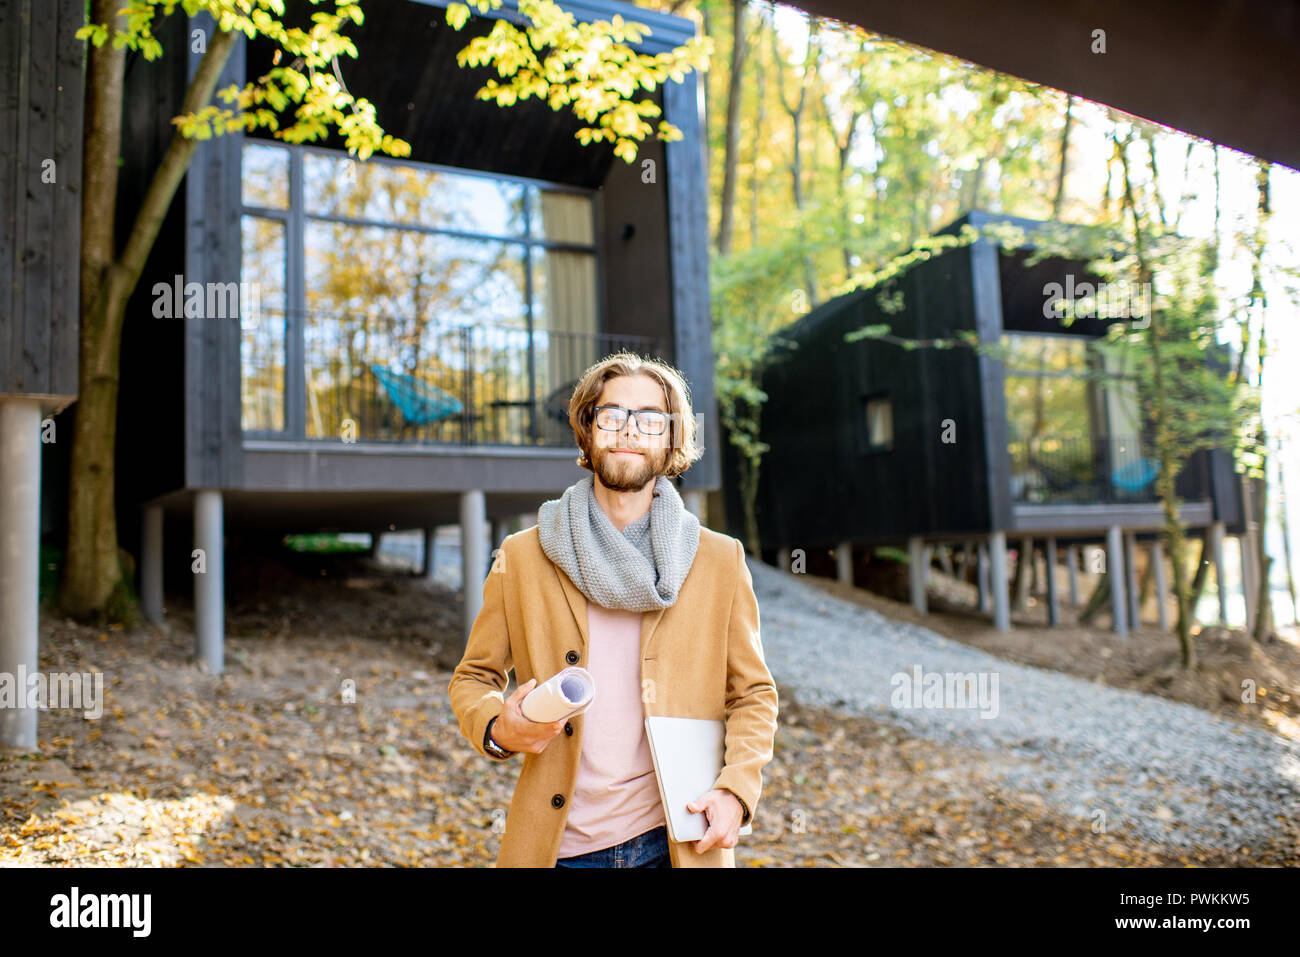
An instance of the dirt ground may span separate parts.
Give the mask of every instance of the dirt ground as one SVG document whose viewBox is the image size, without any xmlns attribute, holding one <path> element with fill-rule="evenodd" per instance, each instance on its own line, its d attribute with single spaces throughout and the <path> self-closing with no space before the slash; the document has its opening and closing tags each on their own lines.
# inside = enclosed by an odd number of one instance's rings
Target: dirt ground
<svg viewBox="0 0 1300 957">
<path fill-rule="evenodd" d="M 484 759 L 462 738 L 447 700 L 446 687 L 461 647 L 459 597 L 443 588 L 361 558 L 300 559 L 295 567 L 267 566 L 232 577 L 225 674 L 216 677 L 195 664 L 192 610 L 170 595 L 166 627 L 102 632 L 46 616 L 41 624 L 42 671 L 102 671 L 106 696 L 101 719 L 55 709 L 41 714 L 39 755 L 0 755 L 0 866 L 336 866 L 492 866 L 521 758 L 500 766 Z M 739 866 L 1294 866 L 1300 863 L 1300 824 L 1282 820 L 1270 845 L 1191 853 L 1138 840 L 1117 829 L 1095 834 L 1090 822 L 1060 815 L 1035 796 L 1003 791 L 989 776 L 989 756 L 917 739 L 881 723 L 802 706 L 782 687 L 781 723 L 753 833 L 736 848 Z M 1063 669 L 1112 683 L 1152 681 L 1154 692 L 1178 696 L 1178 681 L 1159 688 L 1163 653 L 1140 633 L 1126 646 L 1103 631 L 1054 631 Z M 926 625 L 1010 658 L 1044 664 L 1046 633 L 1035 644 L 1028 626 L 994 638 L 974 620 L 932 615 Z M 907 618 L 911 609 L 885 601 L 888 613 Z M 344 703 L 348 680 L 355 685 L 355 703 Z"/>
</svg>

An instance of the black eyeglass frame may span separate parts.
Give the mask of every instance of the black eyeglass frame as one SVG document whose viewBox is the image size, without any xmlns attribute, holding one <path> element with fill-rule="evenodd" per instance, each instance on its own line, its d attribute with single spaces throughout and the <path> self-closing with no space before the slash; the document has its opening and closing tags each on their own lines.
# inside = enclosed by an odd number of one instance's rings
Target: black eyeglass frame
<svg viewBox="0 0 1300 957">
<path fill-rule="evenodd" d="M 616 405 L 604 405 L 593 408 L 593 423 L 603 431 L 621 432 L 626 425 L 628 416 L 632 417 L 640 434 L 654 436 L 663 435 L 669 431 L 671 420 L 670 413 L 655 409 L 630 410 Z M 660 432 L 653 433 L 645 431 L 641 426 L 639 416 L 643 413 L 651 413 L 663 417 L 664 429 Z M 621 423 L 615 428 L 608 428 L 599 424 L 600 412 L 605 409 L 614 410 L 624 414 Z"/>
</svg>

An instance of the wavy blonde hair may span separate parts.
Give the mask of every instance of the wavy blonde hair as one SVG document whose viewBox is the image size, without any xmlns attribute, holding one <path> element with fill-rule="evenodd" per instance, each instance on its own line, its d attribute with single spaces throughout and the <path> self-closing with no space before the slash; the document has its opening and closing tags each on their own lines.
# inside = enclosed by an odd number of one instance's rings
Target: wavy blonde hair
<svg viewBox="0 0 1300 957">
<path fill-rule="evenodd" d="M 696 419 L 691 404 L 689 387 L 680 371 L 659 359 L 640 356 L 631 352 L 623 351 L 611 355 L 590 366 L 583 374 L 576 385 L 569 404 L 569 421 L 574 431 L 580 455 L 576 461 L 580 467 L 595 472 L 590 457 L 594 410 L 608 380 L 622 376 L 645 375 L 657 381 L 663 390 L 669 415 L 670 452 L 663 475 L 672 478 L 684 472 L 703 456 L 703 447 L 698 444 Z"/>
</svg>

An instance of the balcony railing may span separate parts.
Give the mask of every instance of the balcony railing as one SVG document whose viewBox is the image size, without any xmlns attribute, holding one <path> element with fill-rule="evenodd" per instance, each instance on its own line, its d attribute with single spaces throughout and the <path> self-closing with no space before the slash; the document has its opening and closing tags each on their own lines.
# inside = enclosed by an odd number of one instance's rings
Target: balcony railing
<svg viewBox="0 0 1300 957">
<path fill-rule="evenodd" d="M 567 413 L 568 401 L 581 374 L 601 357 L 622 350 L 658 355 L 659 341 L 652 337 L 550 331 L 481 324 L 417 324 L 405 318 L 308 314 L 303 325 L 303 369 L 300 413 L 286 415 L 288 422 L 301 421 L 301 428 L 279 431 L 257 426 L 268 418 L 250 413 L 250 382 L 268 380 L 268 376 L 245 367 L 245 433 L 252 436 L 364 442 L 487 444 L 567 447 L 575 442 Z"/>
<path fill-rule="evenodd" d="M 1012 501 L 1026 503 L 1147 503 L 1156 501 L 1155 481 L 1158 465 L 1151 450 L 1136 436 L 1103 435 L 1087 437 L 1043 437 L 1009 442 Z"/>
</svg>

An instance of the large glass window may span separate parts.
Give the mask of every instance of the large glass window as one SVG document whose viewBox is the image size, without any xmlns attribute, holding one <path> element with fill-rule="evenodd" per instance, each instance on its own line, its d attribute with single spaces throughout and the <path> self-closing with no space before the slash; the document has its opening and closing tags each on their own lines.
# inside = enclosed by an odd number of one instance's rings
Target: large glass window
<svg viewBox="0 0 1300 957">
<path fill-rule="evenodd" d="M 476 441 L 522 443 L 548 441 L 548 400 L 563 394 L 601 353 L 593 195 L 527 181 L 376 159 L 363 163 L 331 151 L 250 143 L 244 152 L 245 270 L 250 273 L 288 262 L 280 288 L 289 325 L 278 340 L 266 329 L 246 333 L 244 428 L 323 439 Z M 283 412 L 279 419 L 263 411 L 272 401 L 271 381 L 278 376 Z M 287 369 L 295 355 L 302 371 Z"/>
<path fill-rule="evenodd" d="M 1012 464 L 1012 496 L 1021 501 L 1079 501 L 1112 500 L 1143 491 L 1139 488 L 1126 488 L 1147 472 L 1135 387 L 1125 370 L 1122 353 L 1105 341 L 1078 336 L 1004 333 L 1002 342 L 1008 353 L 1004 362 L 1008 449 Z"/>
</svg>

